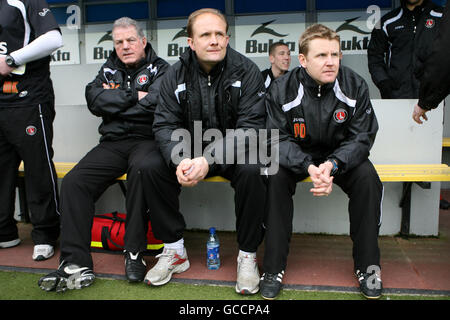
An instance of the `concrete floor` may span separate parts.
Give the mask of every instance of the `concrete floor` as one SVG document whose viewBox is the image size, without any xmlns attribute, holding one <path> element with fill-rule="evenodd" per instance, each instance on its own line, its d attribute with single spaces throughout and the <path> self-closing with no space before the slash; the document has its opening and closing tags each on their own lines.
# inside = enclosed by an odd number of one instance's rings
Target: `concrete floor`
<svg viewBox="0 0 450 320">
<path fill-rule="evenodd" d="M 439 237 L 421 238 L 404 238 L 388 236 L 380 237 L 379 242 L 381 253 L 382 277 L 385 293 L 428 294 L 450 295 L 450 210 L 440 210 L 440 220 Z M 292 238 L 287 270 L 283 281 L 285 288 L 305 290 L 332 290 L 352 292 L 358 292 L 358 284 L 353 274 L 353 263 L 351 255 L 352 245 L 350 238 L 346 236 L 295 234 Z M 173 281 L 193 283 L 208 283 L 234 285 L 236 278 L 236 259 L 238 251 L 235 232 L 218 232 L 221 243 L 221 269 L 212 271 L 206 268 L 205 254 L 206 232 L 186 231 L 185 242 L 191 266 L 188 271 L 174 276 Z M 14 248 L 0 249 L 0 270 L 18 270 L 31 272 L 46 273 L 57 268 L 59 263 L 59 248 L 52 259 L 40 262 L 33 261 L 31 257 L 33 245 L 30 234 L 31 224 L 18 223 L 22 243 Z M 105 277 L 125 279 L 123 258 L 122 254 L 101 253 L 93 252 L 94 270 L 99 277 Z M 149 255 L 145 257 L 149 268 L 156 262 L 155 256 Z M 264 251 L 262 247 L 258 250 L 258 260 L 261 268 Z M 450 202 L 450 191 L 443 191 L 443 197 Z"/>
</svg>

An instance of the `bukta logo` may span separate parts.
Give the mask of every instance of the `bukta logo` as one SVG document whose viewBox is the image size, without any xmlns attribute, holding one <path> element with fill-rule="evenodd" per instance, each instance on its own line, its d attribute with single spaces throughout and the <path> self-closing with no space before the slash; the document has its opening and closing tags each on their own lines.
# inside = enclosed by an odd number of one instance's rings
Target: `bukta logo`
<svg viewBox="0 0 450 320">
<path fill-rule="evenodd" d="M 360 18 L 361 17 L 354 17 L 356 18 L 352 18 L 345 20 L 345 22 L 336 29 L 336 32 L 345 31 L 351 31 L 362 34 L 370 34 L 370 32 L 367 32 L 362 30 L 358 27 L 354 25 L 351 25 L 352 22 Z"/>
<path fill-rule="evenodd" d="M 254 40 L 248 39 L 245 43 L 245 54 L 260 54 L 267 53 L 271 44 L 277 41 L 283 42 L 283 39 L 275 40 L 271 38 L 266 42 L 258 42 L 258 40 Z M 254 30 L 250 37 L 254 37 L 255 35 L 262 34 L 268 34 L 273 36 L 282 38 L 287 36 L 290 34 L 282 34 L 278 32 L 273 29 L 268 27 L 271 24 L 277 20 L 271 20 L 263 23 L 258 27 Z M 289 47 L 290 51 L 295 51 L 295 42 L 284 42 Z"/>
<path fill-rule="evenodd" d="M 111 49 L 105 49 L 104 47 L 100 46 L 101 43 L 109 41 L 113 41 L 112 36 L 112 30 L 111 30 L 109 31 L 108 31 L 98 40 L 97 45 L 100 45 L 93 48 L 93 59 L 96 60 L 101 60 L 109 58 L 109 57 L 113 50 Z"/>
<path fill-rule="evenodd" d="M 101 37 L 99 41 L 96 43 L 99 44 L 106 41 L 113 41 L 112 36 L 112 30 L 108 31 L 107 32 L 107 33 Z"/>
<path fill-rule="evenodd" d="M 189 46 L 184 46 L 178 43 L 169 43 L 167 49 L 167 56 L 170 57 L 177 57 L 187 50 L 188 50 Z M 172 39 L 172 41 L 182 38 L 187 38 L 188 36 L 187 32 L 187 28 L 186 26 L 176 33 Z"/>
<path fill-rule="evenodd" d="M 175 35 L 172 40 L 173 41 L 179 38 L 188 37 L 187 28 L 188 27 L 183 27 L 182 30 L 181 30 L 177 33 Z"/>
<path fill-rule="evenodd" d="M 285 37 L 289 35 L 287 34 L 281 34 L 272 29 L 267 27 L 270 24 L 276 21 L 277 20 L 272 20 L 264 23 L 256 29 L 255 30 L 251 35 L 251 37 L 252 37 L 257 34 L 267 33 L 268 34 L 278 37 Z"/>
<path fill-rule="evenodd" d="M 369 36 L 372 32 L 362 30 L 357 26 L 351 23 L 360 18 L 361 17 L 354 17 L 347 20 L 337 28 L 336 27 L 336 32 L 348 31 L 364 35 L 364 37 L 359 37 L 356 35 L 350 39 L 346 39 L 341 36 L 341 50 L 348 52 L 356 52 L 363 51 L 367 50 L 370 39 Z"/>
</svg>

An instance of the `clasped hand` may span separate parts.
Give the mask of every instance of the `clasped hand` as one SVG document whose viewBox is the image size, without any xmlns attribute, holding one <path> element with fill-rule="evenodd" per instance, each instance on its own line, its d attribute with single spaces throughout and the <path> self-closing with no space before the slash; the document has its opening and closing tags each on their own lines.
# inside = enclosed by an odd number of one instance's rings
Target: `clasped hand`
<svg viewBox="0 0 450 320">
<path fill-rule="evenodd" d="M 313 183 L 313 188 L 310 189 L 314 196 L 328 196 L 332 192 L 333 180 L 335 178 L 330 175 L 333 165 L 330 161 L 326 161 L 318 166 L 312 165 L 308 166 L 308 172 L 310 176 Z"/>
<path fill-rule="evenodd" d="M 195 186 L 197 183 L 205 178 L 209 170 L 209 165 L 205 157 L 198 157 L 193 159 L 183 159 L 177 167 L 176 171 L 176 175 L 179 183 L 183 186 L 190 187 Z"/>
</svg>

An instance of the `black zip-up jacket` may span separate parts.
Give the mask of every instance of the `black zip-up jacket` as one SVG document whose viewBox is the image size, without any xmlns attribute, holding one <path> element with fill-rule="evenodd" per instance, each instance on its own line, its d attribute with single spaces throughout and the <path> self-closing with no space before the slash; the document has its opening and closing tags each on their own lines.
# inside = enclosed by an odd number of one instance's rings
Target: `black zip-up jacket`
<svg viewBox="0 0 450 320">
<path fill-rule="evenodd" d="M 161 81 L 169 66 L 165 60 L 159 58 L 148 43 L 146 47 L 146 57 L 133 69 L 127 68 L 119 58 L 114 50 L 101 68 L 95 79 L 86 86 L 85 94 L 88 108 L 93 114 L 102 118 L 102 122 L 99 127 L 100 141 L 119 140 L 132 137 L 153 138 L 152 127 L 156 105 L 158 100 Z M 149 93 L 142 99 L 138 100 L 138 91 L 144 91 Z M 102 84 L 109 84 L 111 89 L 104 89 Z"/>
<path fill-rule="evenodd" d="M 60 31 L 58 24 L 49 8 L 48 3 L 44 0 L 20 0 L 12 1 L 0 0 L 0 55 L 7 55 L 24 47 L 32 42 L 40 36 L 52 30 L 56 30 Z M 49 102 L 54 104 L 54 93 L 52 81 L 50 75 L 50 55 L 24 64 L 20 69 L 25 70 L 24 74 L 20 74 L 12 73 L 5 77 L 0 76 L 0 107 L 25 106 L 35 105 L 37 103 Z"/>
<path fill-rule="evenodd" d="M 402 1 L 402 6 L 388 13 L 381 18 L 380 26 L 373 29 L 367 53 L 369 70 L 373 81 L 380 91 L 383 98 L 418 98 L 420 80 L 423 74 L 423 63 L 431 53 L 433 40 L 437 33 L 442 14 L 442 7 L 436 5 L 431 1 L 425 0 L 422 5 L 410 11 Z"/>
<path fill-rule="evenodd" d="M 208 129 L 215 128 L 220 130 L 224 139 L 214 142 L 218 144 L 225 144 L 226 134 L 226 129 L 262 129 L 265 125 L 265 111 L 264 102 L 265 90 L 263 81 L 260 71 L 253 62 L 228 46 L 225 59 L 214 67 L 209 74 L 205 74 L 198 64 L 195 53 L 189 49 L 181 55 L 180 60 L 172 66 L 165 76 L 161 85 L 160 99 L 156 109 L 153 130 L 163 156 L 169 165 L 176 166 L 177 164 L 172 162 L 171 155 L 172 150 L 180 142 L 171 140 L 171 136 L 174 130 L 182 128 L 188 130 L 192 139 L 199 137 L 194 135 L 194 121 L 202 121 L 202 134 Z M 203 142 L 202 152 L 205 146 L 210 142 Z M 193 150 L 194 139 L 190 148 Z M 210 169 L 217 164 L 210 164 Z M 193 151 L 191 155 L 198 156 Z"/>
<path fill-rule="evenodd" d="M 432 54 L 430 55 L 425 63 L 424 74 L 420 84 L 419 99 L 418 105 L 425 110 L 429 110 L 437 107 L 440 102 L 450 93 L 450 58 L 449 54 L 450 42 L 450 3 L 445 7 L 442 20 L 439 29 L 439 33 L 434 41 Z"/>
<path fill-rule="evenodd" d="M 264 80 L 264 82 L 266 89 L 268 89 L 273 81 L 275 80 L 275 78 L 272 72 L 271 67 L 269 67 L 269 68 L 262 71 L 261 73 Z"/>
<path fill-rule="evenodd" d="M 374 142 L 378 128 L 377 120 L 371 103 L 367 84 L 364 79 L 347 67 L 341 66 L 336 81 L 319 86 L 316 81 L 312 79 L 304 68 L 298 67 L 273 82 L 266 98 L 267 124 L 268 129 L 279 128 L 279 141 L 280 165 L 298 174 L 308 174 L 307 168 L 311 164 L 318 165 L 328 159 L 337 159 L 339 164 L 338 174 L 343 173 L 357 166 L 368 158 L 370 150 Z"/>
</svg>

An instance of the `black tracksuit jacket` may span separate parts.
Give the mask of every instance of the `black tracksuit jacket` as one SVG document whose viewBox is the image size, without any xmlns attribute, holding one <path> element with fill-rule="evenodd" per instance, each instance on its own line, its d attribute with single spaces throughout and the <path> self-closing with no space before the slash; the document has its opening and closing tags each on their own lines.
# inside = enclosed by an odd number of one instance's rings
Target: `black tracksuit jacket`
<svg viewBox="0 0 450 320">
<path fill-rule="evenodd" d="M 86 86 L 85 94 L 89 110 L 95 115 L 101 117 L 103 121 L 99 127 L 100 141 L 111 141 L 129 138 L 153 138 L 152 127 L 154 111 L 158 100 L 160 83 L 169 65 L 166 61 L 158 57 L 149 43 L 147 44 L 145 59 L 139 63 L 135 69 L 127 69 L 114 51 L 102 67 L 95 79 Z M 138 97 L 138 91 L 148 92 L 147 96 L 139 101 Z M 102 84 L 109 84 L 112 89 L 106 91 Z"/>
<path fill-rule="evenodd" d="M 412 11 L 408 10 L 402 1 L 402 6 L 388 13 L 381 18 L 380 26 L 373 29 L 368 49 L 368 66 L 373 82 L 382 91 L 381 83 L 386 80 L 390 80 L 391 94 L 384 98 L 406 99 L 418 98 L 420 80 L 423 74 L 424 62 L 431 53 L 433 40 L 438 32 L 442 13 L 442 7 L 436 5 L 431 1 L 425 0 L 423 4 Z"/>
<path fill-rule="evenodd" d="M 40 36 L 52 30 L 56 30 L 60 31 L 59 27 L 45 0 L 24 0 L 10 1 L 2 0 L 0 3 L 0 55 L 7 55 L 22 48 L 30 43 Z M 25 73 L 21 75 L 13 73 L 5 77 L 0 77 L 0 107 L 25 106 L 35 105 L 37 103 L 54 103 L 54 92 L 51 78 L 50 77 L 50 55 L 42 58 L 32 61 L 21 67 L 25 69 Z"/>
<path fill-rule="evenodd" d="M 265 82 L 265 86 L 267 90 L 270 86 L 270 85 L 275 79 L 271 69 L 271 67 L 269 67 L 269 68 L 262 71 L 261 73 Z"/>
<path fill-rule="evenodd" d="M 209 74 L 205 74 L 199 66 L 194 52 L 189 49 L 181 56 L 179 61 L 172 66 L 164 78 L 160 90 L 160 99 L 155 114 L 155 120 L 153 126 L 155 137 L 160 147 L 163 157 L 170 166 L 176 165 L 171 161 L 171 150 L 180 142 L 171 140 L 172 131 L 181 128 L 187 129 L 192 137 L 194 137 L 194 121 L 202 121 L 202 131 L 212 128 L 219 129 L 226 139 L 226 129 L 262 129 L 265 125 L 265 111 L 264 102 L 265 90 L 261 73 L 255 64 L 250 60 L 228 46 L 225 59 L 214 67 Z M 216 165 L 211 164 L 209 170 Z M 217 142 L 224 143 L 225 139 Z"/>
<path fill-rule="evenodd" d="M 444 14 L 439 28 L 439 32 L 433 44 L 433 51 L 425 63 L 423 78 L 421 80 L 418 103 L 420 107 L 427 110 L 436 108 L 441 101 L 450 93 L 450 58 L 449 51 L 450 45 L 450 5 L 447 5 L 444 10 Z"/>
<path fill-rule="evenodd" d="M 338 160 L 339 166 L 338 173 L 344 173 L 359 165 L 368 158 L 370 150 L 374 142 L 378 128 L 377 120 L 370 100 L 368 87 L 364 79 L 347 67 L 341 66 L 337 78 L 334 83 L 319 85 L 312 79 L 304 68 L 298 67 L 273 82 L 267 95 L 266 101 L 267 111 L 267 125 L 269 129 L 279 128 L 279 139 L 280 165 L 298 174 L 308 174 L 307 168 L 311 164 L 317 165 L 328 159 L 333 158 Z"/>
</svg>

